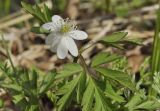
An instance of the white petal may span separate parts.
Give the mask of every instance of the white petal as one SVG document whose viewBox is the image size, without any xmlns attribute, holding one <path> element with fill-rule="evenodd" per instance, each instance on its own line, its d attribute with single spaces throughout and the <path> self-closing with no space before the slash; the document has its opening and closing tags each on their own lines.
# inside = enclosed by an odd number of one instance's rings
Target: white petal
<svg viewBox="0 0 160 111">
<path fill-rule="evenodd" d="M 50 50 L 53 52 L 57 52 L 57 50 L 58 44 L 53 47 L 50 47 Z"/>
<path fill-rule="evenodd" d="M 66 44 L 69 51 L 73 56 L 77 57 L 78 55 L 78 50 L 76 45 L 73 39 L 69 37 L 65 37 L 67 42 L 67 44 Z"/>
<path fill-rule="evenodd" d="M 54 33 L 50 33 L 47 37 L 45 41 L 46 45 L 52 45 L 54 41 L 58 38 L 56 34 Z"/>
<path fill-rule="evenodd" d="M 57 48 L 57 54 L 58 58 L 63 59 L 67 56 L 68 52 L 68 50 L 66 46 L 66 39 L 64 38 L 62 38 Z"/>
<path fill-rule="evenodd" d="M 54 39 L 51 45 L 50 49 L 52 52 L 56 52 L 57 50 L 58 44 L 60 43 L 61 39 L 61 37 L 56 37 L 56 39 Z"/>
<path fill-rule="evenodd" d="M 69 34 L 70 37 L 77 40 L 82 40 L 87 39 L 88 35 L 86 32 L 78 30 L 73 30 L 75 31 L 71 31 Z"/>
<path fill-rule="evenodd" d="M 63 20 L 62 17 L 58 16 L 60 15 L 55 15 L 53 16 L 52 17 L 52 22 L 54 22 L 55 23 Z"/>
<path fill-rule="evenodd" d="M 49 22 L 44 24 L 43 23 L 42 28 L 43 28 L 47 30 L 53 30 L 54 29 L 54 25 L 53 22 Z"/>
<path fill-rule="evenodd" d="M 52 22 L 49 22 L 42 25 L 42 29 L 43 28 L 47 30 L 55 31 L 59 31 L 59 30 L 61 27 L 64 21 L 60 16 L 56 15 L 55 15 L 53 16 L 52 17 Z"/>
<path fill-rule="evenodd" d="M 45 41 L 46 45 L 49 45 L 52 52 L 56 52 L 57 46 L 59 43 L 61 38 L 58 34 L 54 33 L 52 33 L 48 35 Z"/>
</svg>

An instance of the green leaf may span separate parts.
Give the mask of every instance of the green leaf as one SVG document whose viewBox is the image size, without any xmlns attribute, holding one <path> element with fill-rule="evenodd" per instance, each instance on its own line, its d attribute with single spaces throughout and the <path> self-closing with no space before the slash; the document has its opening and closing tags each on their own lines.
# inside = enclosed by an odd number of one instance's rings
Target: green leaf
<svg viewBox="0 0 160 111">
<path fill-rule="evenodd" d="M 126 37 L 128 33 L 126 32 L 117 32 L 115 33 L 114 33 L 103 38 L 102 41 L 108 43 L 112 43 L 121 41 L 122 39 Z"/>
<path fill-rule="evenodd" d="M 21 3 L 23 8 L 32 15 L 36 17 L 38 19 L 43 23 L 48 22 L 48 20 L 46 18 L 44 13 L 42 13 L 41 8 L 37 5 L 33 6 L 27 3 L 22 1 Z"/>
<path fill-rule="evenodd" d="M 46 5 L 45 3 L 44 5 L 44 10 L 43 10 L 45 17 L 47 21 L 47 22 L 51 21 L 52 16 L 52 12 L 51 11 Z"/>
<path fill-rule="evenodd" d="M 153 80 L 152 87 L 156 92 L 156 93 L 160 94 L 160 73 L 158 72 L 159 73 L 154 73 Z"/>
<path fill-rule="evenodd" d="M 12 95 L 13 100 L 11 100 L 15 103 L 13 104 L 17 104 L 15 105 L 21 109 L 21 110 L 25 110 L 25 109 L 27 106 L 29 102 L 30 98 L 28 98 L 28 96 L 26 101 L 26 96 L 24 96 L 22 92 L 17 93 L 13 94 Z"/>
<path fill-rule="evenodd" d="M 34 10 L 34 15 L 38 17 L 36 18 L 39 18 L 42 22 L 43 20 L 43 23 L 47 22 L 47 21 L 45 17 L 44 13 L 42 13 L 41 8 L 36 4 L 37 5 L 33 6 Z"/>
<path fill-rule="evenodd" d="M 50 91 L 47 92 L 47 97 L 51 100 L 53 104 L 57 104 L 56 103 L 58 99 L 58 95 L 57 97 L 56 94 Z"/>
<path fill-rule="evenodd" d="M 89 78 L 89 81 L 86 89 L 83 95 L 82 101 L 82 105 L 83 107 L 82 111 L 90 111 L 92 107 L 94 98 L 94 92 L 95 90 L 93 85 L 92 82 L 91 78 Z"/>
<path fill-rule="evenodd" d="M 86 81 L 86 74 L 83 72 L 81 72 L 81 76 L 78 83 L 77 90 L 77 102 L 80 103 L 82 99 L 83 95 L 82 95 L 85 89 Z"/>
<path fill-rule="evenodd" d="M 4 106 L 4 102 L 0 97 L 0 108 L 3 108 Z"/>
<path fill-rule="evenodd" d="M 40 87 L 39 94 L 41 94 L 47 92 L 47 89 L 48 91 L 50 87 L 53 83 L 55 78 L 56 73 L 55 72 L 53 73 L 49 73 L 45 75 L 43 81 L 42 80 L 42 85 Z"/>
<path fill-rule="evenodd" d="M 96 104 L 95 102 L 95 107 L 94 111 L 112 111 L 108 104 L 107 103 L 107 99 L 103 93 L 102 89 L 101 91 L 96 85 L 95 87 L 95 100 Z"/>
<path fill-rule="evenodd" d="M 70 104 L 74 94 L 75 93 L 73 89 L 72 91 L 71 91 L 63 96 L 58 102 L 57 104 L 59 107 L 58 106 L 58 111 L 64 111 L 65 108 Z"/>
<path fill-rule="evenodd" d="M 99 68 L 95 68 L 95 70 L 102 74 L 104 76 L 111 79 L 116 81 L 120 83 L 122 85 L 134 91 L 135 91 L 135 84 L 132 83 L 131 78 L 128 74 L 126 74 L 123 72 L 115 70 L 107 69 L 108 68 L 103 68 L 97 67 Z"/>
<path fill-rule="evenodd" d="M 37 94 L 38 82 L 38 75 L 36 71 L 34 69 L 30 75 L 30 89 L 35 96 Z"/>
<path fill-rule="evenodd" d="M 116 48 L 123 50 L 125 50 L 125 47 L 124 49 L 123 44 L 112 43 L 108 43 L 108 45 L 113 47 Z"/>
<path fill-rule="evenodd" d="M 14 91 L 21 92 L 22 91 L 22 87 L 18 86 L 20 85 L 12 84 L 3 84 L 2 87 L 14 90 Z"/>
<path fill-rule="evenodd" d="M 31 30 L 32 32 L 40 34 L 49 33 L 49 31 L 44 29 L 45 28 L 39 27 L 32 27 Z"/>
<path fill-rule="evenodd" d="M 81 79 L 81 77 L 83 77 L 81 73 L 79 76 L 75 78 L 71 81 L 66 84 L 62 87 L 61 87 L 57 93 L 59 95 L 63 95 L 57 103 L 58 107 L 58 111 L 64 111 L 67 106 L 69 106 L 69 104 L 70 104 L 72 100 L 75 95 L 77 86 L 79 82 Z"/>
<path fill-rule="evenodd" d="M 135 45 L 143 45 L 142 42 L 142 40 L 140 39 L 127 39 L 121 42 L 132 44 Z"/>
<path fill-rule="evenodd" d="M 112 111 L 109 106 L 107 102 L 107 98 L 105 96 L 103 92 L 98 86 L 94 80 L 90 77 L 89 78 L 89 79 L 87 87 L 84 93 L 84 95 L 82 101 L 82 107 L 83 105 L 82 111 L 93 111 L 94 108 L 94 111 Z M 95 104 L 92 103 L 96 102 L 95 103 Z"/>
<path fill-rule="evenodd" d="M 17 104 L 24 100 L 25 96 L 24 98 L 24 95 L 20 94 L 19 95 L 15 95 L 11 96 L 13 97 L 13 101 L 16 105 Z"/>
<path fill-rule="evenodd" d="M 107 97 L 111 98 L 111 99 L 120 103 L 125 102 L 124 98 L 116 93 L 113 89 L 111 85 L 109 83 L 108 85 L 107 83 L 106 88 L 105 92 L 104 92 Z"/>
<path fill-rule="evenodd" d="M 104 52 L 102 52 L 100 53 L 93 58 L 91 66 L 94 67 L 98 66 L 99 65 L 111 62 L 120 58 L 121 58 L 121 56 L 113 54 L 112 55 L 108 53 Z"/>
<path fill-rule="evenodd" d="M 32 86 L 30 82 L 29 76 L 29 72 L 27 71 L 24 72 L 25 71 L 20 72 L 18 73 L 20 74 L 18 74 L 21 81 L 22 81 L 21 85 L 24 91 L 25 88 L 25 93 L 28 94 L 31 93 L 30 94 L 32 93 L 28 90 L 30 90 Z M 28 93 L 28 92 L 29 92 L 29 93 Z"/>
<path fill-rule="evenodd" d="M 34 105 L 30 104 L 32 105 L 29 104 L 25 110 L 26 111 L 39 111 L 39 106 L 38 105 Z"/>
<path fill-rule="evenodd" d="M 63 70 L 58 73 L 55 78 L 57 79 L 61 78 L 65 78 L 73 75 L 74 74 L 81 72 L 83 69 L 79 64 L 75 63 L 67 63 L 69 64 L 65 64 Z"/>
<path fill-rule="evenodd" d="M 141 91 L 134 94 L 134 95 L 129 102 L 125 105 L 129 110 L 130 111 L 130 110 L 133 111 L 131 110 L 135 109 L 136 106 L 144 101 L 146 98 L 144 91 L 143 90 Z"/>
<path fill-rule="evenodd" d="M 21 3 L 23 8 L 30 13 L 33 14 L 35 13 L 33 8 L 32 5 L 29 4 L 22 1 Z"/>
<path fill-rule="evenodd" d="M 134 108 L 137 109 L 141 109 L 145 110 L 143 109 L 148 110 L 155 110 L 160 108 L 160 102 L 156 101 L 157 100 L 153 101 L 154 100 L 150 101 L 149 100 L 145 102 L 144 102 Z"/>
<path fill-rule="evenodd" d="M 29 74 L 27 70 L 21 70 L 17 71 L 20 79 L 24 84 L 24 85 L 28 84 L 27 87 L 29 84 Z"/>
</svg>

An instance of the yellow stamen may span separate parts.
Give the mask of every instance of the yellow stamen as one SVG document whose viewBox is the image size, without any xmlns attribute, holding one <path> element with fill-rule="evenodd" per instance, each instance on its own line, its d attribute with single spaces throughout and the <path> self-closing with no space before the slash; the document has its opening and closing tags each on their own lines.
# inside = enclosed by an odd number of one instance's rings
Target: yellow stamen
<svg viewBox="0 0 160 111">
<path fill-rule="evenodd" d="M 63 25 L 60 31 L 63 33 L 66 33 L 70 31 L 70 26 L 66 24 L 64 25 Z"/>
</svg>

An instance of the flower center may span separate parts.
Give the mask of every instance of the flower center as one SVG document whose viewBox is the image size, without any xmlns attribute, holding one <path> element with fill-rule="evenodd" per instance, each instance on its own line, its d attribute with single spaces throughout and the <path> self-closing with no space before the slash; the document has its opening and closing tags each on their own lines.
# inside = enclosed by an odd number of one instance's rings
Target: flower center
<svg viewBox="0 0 160 111">
<path fill-rule="evenodd" d="M 70 21 L 68 17 L 67 19 L 63 19 L 65 20 L 60 24 L 62 24 L 60 30 L 61 33 L 65 34 L 69 32 L 70 31 L 78 29 L 77 28 L 77 27 L 73 21 L 71 19 Z"/>
<path fill-rule="evenodd" d="M 69 32 L 71 29 L 70 25 L 66 24 L 65 24 L 61 27 L 60 32 L 65 33 Z"/>
</svg>

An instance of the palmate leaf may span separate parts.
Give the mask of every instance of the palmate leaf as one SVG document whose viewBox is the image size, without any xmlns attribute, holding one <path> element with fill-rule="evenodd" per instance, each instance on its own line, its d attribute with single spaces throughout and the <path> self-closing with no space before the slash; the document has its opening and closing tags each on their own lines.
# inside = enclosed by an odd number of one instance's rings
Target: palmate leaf
<svg viewBox="0 0 160 111">
<path fill-rule="evenodd" d="M 55 78 L 57 79 L 61 78 L 65 78 L 69 76 L 72 76 L 73 74 L 81 72 L 83 69 L 79 64 L 75 63 L 67 63 L 69 64 L 65 64 L 63 70 L 58 73 Z"/>
<path fill-rule="evenodd" d="M 42 10 L 38 5 L 35 5 L 33 6 L 27 3 L 22 1 L 21 3 L 23 8 L 32 15 L 34 16 L 43 23 L 45 23 L 51 21 L 51 16 L 52 18 L 51 14 L 51 11 L 49 9 L 45 4 Z"/>
<path fill-rule="evenodd" d="M 57 104 L 58 106 L 58 111 L 63 111 L 71 102 L 74 95 L 75 97 L 75 91 L 78 80 L 79 79 L 76 79 L 70 82 L 71 83 L 65 84 L 67 85 L 62 88 L 65 88 L 61 90 L 61 88 L 59 92 L 65 95 L 62 96 L 62 99 L 61 97 Z"/>
<path fill-rule="evenodd" d="M 48 90 L 49 90 L 49 89 L 52 85 L 55 79 L 55 77 L 56 73 L 54 72 L 50 72 L 52 73 L 45 74 L 44 78 L 40 86 L 39 93 L 39 94 L 43 94 L 44 93 Z"/>
<path fill-rule="evenodd" d="M 83 96 L 82 103 L 83 108 L 82 111 L 92 111 L 90 110 L 99 111 L 112 111 L 107 103 L 107 100 L 103 92 L 98 86 L 94 80 L 90 77 L 89 78 L 88 84 Z M 95 100 L 95 104 L 94 102 Z"/>
<path fill-rule="evenodd" d="M 19 94 L 11 96 L 13 97 L 13 102 L 16 104 L 21 103 L 19 102 L 23 103 L 21 101 L 25 100 L 25 96 L 22 94 Z"/>
<path fill-rule="evenodd" d="M 25 111 L 38 111 L 39 109 L 38 105 L 30 104 L 32 105 L 29 104 L 25 109 Z"/>
<path fill-rule="evenodd" d="M 76 91 L 76 90 L 80 81 L 81 81 L 82 78 L 83 80 L 84 74 L 85 73 L 82 73 L 77 76 L 79 77 L 74 78 L 74 79 L 63 86 L 61 87 L 57 93 L 57 95 L 63 95 L 60 99 L 57 104 L 58 106 L 58 111 L 64 111 L 67 106 L 69 106 L 69 105 L 71 102 L 73 98 L 76 94 L 75 95 Z"/>
<path fill-rule="evenodd" d="M 159 109 L 160 107 L 160 102 L 156 100 L 150 100 L 146 101 L 140 104 L 133 109 L 139 109 L 148 110 L 152 110 Z"/>
<path fill-rule="evenodd" d="M 106 101 L 108 101 L 105 99 L 107 99 L 101 90 L 96 86 L 95 87 L 95 107 L 94 111 L 112 111 L 110 107 L 109 106 Z"/>
<path fill-rule="evenodd" d="M 147 99 L 147 96 L 146 96 L 144 91 L 143 90 L 139 92 L 134 94 L 134 95 L 129 102 L 125 105 L 128 109 L 129 111 L 140 110 L 148 110 L 146 111 L 151 110 L 159 109 L 160 107 L 160 102 L 157 100 L 151 100 Z"/>
<path fill-rule="evenodd" d="M 122 56 L 114 54 L 111 55 L 111 54 L 104 52 L 102 52 L 100 53 L 93 58 L 91 66 L 94 67 L 99 66 L 99 65 L 111 62 L 122 57 Z"/>
<path fill-rule="evenodd" d="M 135 91 L 135 85 L 136 84 L 132 83 L 131 78 L 130 76 L 120 71 L 108 69 L 106 68 L 105 68 L 98 67 L 94 69 L 103 75 L 103 76 L 109 78 L 118 82 L 122 85 L 134 91 Z"/>
<path fill-rule="evenodd" d="M 52 12 L 48 7 L 48 5 L 47 7 L 45 3 L 44 6 L 44 13 L 46 20 L 47 21 L 51 21 L 52 13 Z"/>
<path fill-rule="evenodd" d="M 30 79 L 30 87 L 32 90 L 34 95 L 35 94 L 36 96 L 38 85 L 38 73 L 34 70 L 33 69 L 32 74 L 29 75 Z"/>
<path fill-rule="evenodd" d="M 91 78 L 89 78 L 88 84 L 83 96 L 82 103 L 83 108 L 82 111 L 90 111 L 91 110 L 93 105 L 94 95 L 95 91 L 94 86 L 92 82 Z"/>
<path fill-rule="evenodd" d="M 21 3 L 23 8 L 32 15 L 36 17 L 38 19 L 43 22 L 45 22 L 45 19 L 41 18 L 44 16 L 41 11 L 39 7 L 40 6 L 35 5 L 34 7 L 31 5 L 27 3 L 22 1 Z"/>
<path fill-rule="evenodd" d="M 113 89 L 111 85 L 109 83 L 108 85 L 107 83 L 106 88 L 105 92 L 104 92 L 107 97 L 111 98 L 111 99 L 120 103 L 125 102 L 124 98 L 116 93 Z"/>
<path fill-rule="evenodd" d="M 22 91 L 22 87 L 16 84 L 2 84 L 2 87 L 5 88 L 10 89 L 14 91 L 21 92 Z"/>
<path fill-rule="evenodd" d="M 140 91 L 135 93 L 134 95 L 129 102 L 125 105 L 129 110 L 130 111 L 134 110 L 134 108 L 148 98 L 145 96 L 145 92 L 142 90 Z"/>
<path fill-rule="evenodd" d="M 159 95 L 160 93 L 160 72 L 155 72 L 153 78 L 153 82 L 152 87 Z"/>
<path fill-rule="evenodd" d="M 5 77 L 7 77 L 11 80 L 4 81 L 1 85 L 4 89 L 7 89 L 12 96 L 12 101 L 21 109 L 19 110 L 26 111 L 37 111 L 40 109 L 37 109 L 39 104 L 38 101 L 42 95 L 40 95 L 46 93 L 49 89 L 54 80 L 55 75 L 54 73 L 50 74 L 47 74 L 41 78 L 44 78 L 42 79 L 39 78 L 41 77 L 38 71 L 34 69 L 35 70 L 29 71 L 31 70 L 18 69 L 17 67 L 16 72 L 13 72 L 9 67 L 9 69 L 4 66 L 1 66 L 1 70 L 3 71 L 4 75 L 8 75 Z"/>
<path fill-rule="evenodd" d="M 33 5 L 34 13 L 33 12 L 34 16 L 35 16 L 41 20 L 43 22 L 47 22 L 46 18 L 45 17 L 44 13 L 42 13 L 41 8 L 36 4 L 34 7 Z"/>
<path fill-rule="evenodd" d="M 80 77 L 78 84 L 77 89 L 76 93 L 77 91 L 77 101 L 79 104 L 82 100 L 83 95 L 82 94 L 84 93 L 86 86 L 85 88 L 86 84 L 86 74 L 83 72 L 81 72 L 81 79 Z"/>
<path fill-rule="evenodd" d="M 27 105 L 29 104 L 27 100 L 26 101 L 26 97 L 22 94 L 20 93 L 16 93 L 12 95 L 13 100 L 11 101 L 15 102 L 13 103 L 17 105 L 15 106 L 18 106 L 21 110 L 25 110 Z"/>
</svg>

